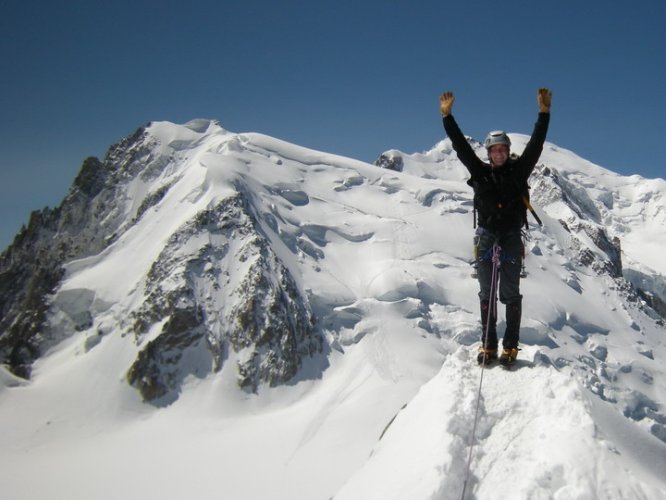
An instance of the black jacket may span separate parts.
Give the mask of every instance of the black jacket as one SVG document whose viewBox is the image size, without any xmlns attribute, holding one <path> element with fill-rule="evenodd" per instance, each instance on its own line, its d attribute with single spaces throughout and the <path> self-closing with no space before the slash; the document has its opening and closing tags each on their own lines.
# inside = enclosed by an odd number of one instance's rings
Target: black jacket
<svg viewBox="0 0 666 500">
<path fill-rule="evenodd" d="M 528 188 L 527 181 L 541 154 L 547 133 L 550 113 L 539 113 L 532 135 L 521 156 L 509 158 L 506 164 L 498 168 L 491 168 L 490 164 L 482 161 L 476 154 L 465 138 L 452 115 L 444 117 L 443 121 L 445 130 L 459 159 L 470 172 L 471 177 L 468 183 L 474 188 L 474 202 L 478 215 L 478 225 L 495 233 L 500 233 L 513 230 L 519 230 L 526 220 L 526 205 L 522 198 L 528 199 Z"/>
</svg>

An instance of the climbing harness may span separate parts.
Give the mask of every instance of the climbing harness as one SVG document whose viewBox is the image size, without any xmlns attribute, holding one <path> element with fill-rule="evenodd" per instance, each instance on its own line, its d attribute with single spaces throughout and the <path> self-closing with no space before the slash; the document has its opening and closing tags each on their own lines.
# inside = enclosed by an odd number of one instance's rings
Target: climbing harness
<svg viewBox="0 0 666 500">
<path fill-rule="evenodd" d="M 493 247 L 489 248 L 483 255 L 479 255 L 479 249 L 480 235 L 475 233 L 473 240 L 473 260 L 469 263 L 474 267 L 470 276 L 475 279 L 478 279 L 479 263 L 486 261 L 491 261 L 493 257 Z M 527 273 L 525 265 L 525 251 L 526 243 L 529 239 L 529 234 L 526 230 L 521 230 L 522 247 L 520 254 L 521 269 L 520 276 L 522 278 L 527 278 Z M 513 264 L 517 261 L 516 256 L 506 254 L 501 256 L 501 262 L 508 262 Z"/>
<path fill-rule="evenodd" d="M 485 331 L 484 349 L 488 349 L 488 341 L 490 326 L 493 315 L 497 315 L 497 288 L 499 273 L 499 269 L 501 265 L 501 248 L 496 242 L 492 248 L 492 261 L 493 265 L 492 269 L 489 308 L 486 325 L 484 325 Z M 485 363 L 482 363 L 478 390 L 476 402 L 475 416 L 471 436 L 469 453 L 464 480 L 461 500 L 464 500 L 469 477 L 474 443 L 478 421 L 482 385 L 485 367 Z"/>
</svg>

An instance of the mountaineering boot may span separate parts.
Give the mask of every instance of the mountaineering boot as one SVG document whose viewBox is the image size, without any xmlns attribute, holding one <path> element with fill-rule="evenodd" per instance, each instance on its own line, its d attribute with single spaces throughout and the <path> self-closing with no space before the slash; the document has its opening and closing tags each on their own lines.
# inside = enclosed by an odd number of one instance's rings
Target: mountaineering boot
<svg viewBox="0 0 666 500">
<path fill-rule="evenodd" d="M 506 331 L 503 340 L 503 351 L 499 358 L 499 363 L 504 366 L 508 366 L 513 364 L 517 358 L 518 350 L 519 333 L 520 329 L 522 310 L 522 304 L 520 300 L 506 305 Z"/>
<path fill-rule="evenodd" d="M 477 361 L 479 365 L 483 365 L 487 366 L 491 364 L 493 361 L 497 359 L 497 349 L 487 349 L 482 346 L 479 349 L 479 353 L 477 357 Z"/>
<path fill-rule="evenodd" d="M 522 303 L 520 299 L 518 301 L 510 303 L 506 305 L 506 329 L 503 341 L 503 348 L 515 348 L 518 346 L 522 312 Z"/>
<path fill-rule="evenodd" d="M 502 353 L 499 358 L 499 363 L 504 366 L 509 366 L 513 364 L 516 360 L 519 349 L 517 348 L 504 348 Z"/>
</svg>

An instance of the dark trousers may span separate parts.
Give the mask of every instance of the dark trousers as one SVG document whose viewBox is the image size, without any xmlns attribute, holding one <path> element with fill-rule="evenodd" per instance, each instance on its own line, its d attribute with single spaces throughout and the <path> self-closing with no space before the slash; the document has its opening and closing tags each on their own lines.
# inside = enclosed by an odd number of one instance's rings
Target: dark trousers
<svg viewBox="0 0 666 500">
<path fill-rule="evenodd" d="M 491 303 L 494 299 L 491 295 L 491 285 L 493 264 L 492 260 L 494 243 L 497 243 L 501 249 L 498 277 L 499 299 L 506 307 L 506 330 L 503 340 L 504 349 L 517 347 L 519 339 L 519 334 L 522 311 L 522 296 L 520 292 L 520 277 L 524 252 L 521 233 L 519 229 L 496 234 L 482 228 L 477 228 L 477 243 L 478 277 L 480 288 L 479 294 L 483 326 L 482 343 L 489 348 L 497 348 L 498 343 L 496 329 L 497 314 L 489 315 L 489 310 L 496 305 Z"/>
</svg>

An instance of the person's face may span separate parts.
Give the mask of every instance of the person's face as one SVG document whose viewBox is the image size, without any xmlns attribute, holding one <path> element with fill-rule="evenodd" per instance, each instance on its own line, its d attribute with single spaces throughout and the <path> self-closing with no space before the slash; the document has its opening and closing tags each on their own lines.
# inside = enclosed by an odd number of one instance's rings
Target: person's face
<svg viewBox="0 0 666 500">
<path fill-rule="evenodd" d="M 498 144 L 491 147 L 488 152 L 491 165 L 494 167 L 502 167 L 507 161 L 509 157 L 509 146 L 502 144 Z"/>
</svg>

